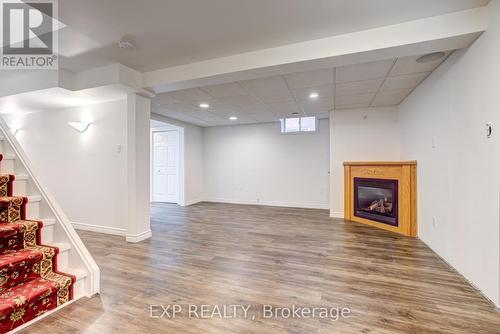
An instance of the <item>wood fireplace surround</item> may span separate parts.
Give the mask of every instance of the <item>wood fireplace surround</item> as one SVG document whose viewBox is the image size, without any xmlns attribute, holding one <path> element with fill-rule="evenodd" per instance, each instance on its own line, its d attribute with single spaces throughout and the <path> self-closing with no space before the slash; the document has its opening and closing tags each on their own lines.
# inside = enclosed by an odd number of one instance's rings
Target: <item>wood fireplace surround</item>
<svg viewBox="0 0 500 334">
<path fill-rule="evenodd" d="M 417 220 L 416 161 L 404 161 L 400 162 L 344 162 L 344 219 L 369 225 L 408 236 L 417 237 Z"/>
</svg>

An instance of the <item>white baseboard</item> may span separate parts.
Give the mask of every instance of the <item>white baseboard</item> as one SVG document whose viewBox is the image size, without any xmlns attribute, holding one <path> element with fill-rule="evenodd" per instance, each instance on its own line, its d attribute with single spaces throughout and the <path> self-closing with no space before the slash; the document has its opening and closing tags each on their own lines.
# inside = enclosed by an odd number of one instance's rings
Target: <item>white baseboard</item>
<svg viewBox="0 0 500 334">
<path fill-rule="evenodd" d="M 198 199 L 193 199 L 195 200 L 190 200 L 184 201 L 186 202 L 182 205 L 180 206 L 187 206 L 199 203 L 203 201 L 204 200 Z"/>
<path fill-rule="evenodd" d="M 126 241 L 132 243 L 137 243 L 152 237 L 152 231 L 150 230 L 148 230 L 141 233 L 135 235 L 127 234 L 126 235 Z"/>
<path fill-rule="evenodd" d="M 125 236 L 127 231 L 126 229 L 104 226 L 88 224 L 75 222 L 72 222 L 73 227 L 78 230 L 81 230 L 94 232 L 106 234 L 122 236 Z"/>
<path fill-rule="evenodd" d="M 304 203 L 287 202 L 273 201 L 266 201 L 244 200 L 238 200 L 219 198 L 211 198 L 203 200 L 206 202 L 223 203 L 233 204 L 252 205 L 272 206 L 279 207 L 307 208 L 310 209 L 329 209 L 328 204 Z"/>
<path fill-rule="evenodd" d="M 335 218 L 344 219 L 344 212 L 330 212 L 330 216 L 331 218 Z"/>
</svg>

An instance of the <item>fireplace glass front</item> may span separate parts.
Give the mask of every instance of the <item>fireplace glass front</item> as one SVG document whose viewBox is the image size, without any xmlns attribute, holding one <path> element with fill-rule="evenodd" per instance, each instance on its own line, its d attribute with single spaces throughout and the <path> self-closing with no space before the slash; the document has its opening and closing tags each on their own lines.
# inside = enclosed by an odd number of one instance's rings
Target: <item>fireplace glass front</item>
<svg viewBox="0 0 500 334">
<path fill-rule="evenodd" d="M 398 181 L 396 180 L 377 179 L 367 178 L 354 178 L 354 215 L 363 218 L 394 226 L 398 226 Z"/>
</svg>

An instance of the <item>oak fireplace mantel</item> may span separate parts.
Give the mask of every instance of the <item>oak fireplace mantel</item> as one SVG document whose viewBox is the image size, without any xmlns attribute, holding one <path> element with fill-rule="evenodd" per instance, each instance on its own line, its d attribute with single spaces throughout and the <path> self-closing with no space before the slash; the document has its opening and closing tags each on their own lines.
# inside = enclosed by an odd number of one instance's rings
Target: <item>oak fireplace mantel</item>
<svg viewBox="0 0 500 334">
<path fill-rule="evenodd" d="M 366 224 L 405 235 L 415 237 L 417 236 L 417 224 L 416 161 L 382 161 L 378 162 L 344 162 L 344 218 L 347 220 Z"/>
</svg>

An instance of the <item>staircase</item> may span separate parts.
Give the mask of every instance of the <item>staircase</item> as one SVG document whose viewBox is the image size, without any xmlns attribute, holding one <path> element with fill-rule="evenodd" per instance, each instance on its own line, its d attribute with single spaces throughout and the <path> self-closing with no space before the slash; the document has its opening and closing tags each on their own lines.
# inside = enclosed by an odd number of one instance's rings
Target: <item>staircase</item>
<svg viewBox="0 0 500 334">
<path fill-rule="evenodd" d="M 70 222 L 52 197 L 41 185 L 33 173 L 30 162 L 2 119 L 0 119 L 0 333 L 15 332 L 22 329 L 82 297 L 90 297 L 99 292 L 99 269 L 74 230 Z"/>
</svg>

